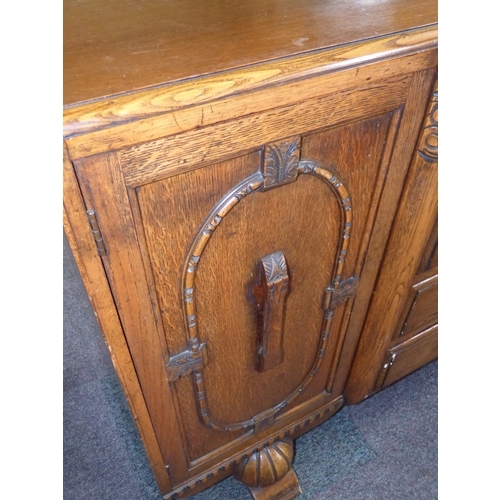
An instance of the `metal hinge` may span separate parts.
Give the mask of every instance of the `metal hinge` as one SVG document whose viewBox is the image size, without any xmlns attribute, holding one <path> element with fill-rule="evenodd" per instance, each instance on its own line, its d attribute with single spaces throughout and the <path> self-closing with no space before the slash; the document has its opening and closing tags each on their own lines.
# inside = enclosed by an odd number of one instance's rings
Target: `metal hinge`
<svg viewBox="0 0 500 500">
<path fill-rule="evenodd" d="M 207 363 L 206 343 L 202 343 L 199 347 L 199 351 L 194 352 L 189 349 L 171 357 L 169 362 L 166 365 L 169 381 L 172 382 L 183 376 L 190 374 L 195 370 L 201 370 Z"/>
<path fill-rule="evenodd" d="M 171 481 L 172 479 L 172 475 L 169 465 L 165 465 L 166 471 L 168 476 Z"/>
<path fill-rule="evenodd" d="M 339 283 L 338 288 L 334 288 L 330 286 L 325 290 L 324 303 L 324 309 L 330 309 L 338 305 L 343 302 L 356 296 L 357 291 L 359 282 L 359 278 L 355 277 L 351 277 Z"/>
<path fill-rule="evenodd" d="M 88 210 L 87 213 L 91 228 L 97 247 L 98 254 L 101 256 L 107 255 L 108 253 L 104 244 L 100 229 L 99 224 L 97 220 L 96 215 L 94 210 Z"/>
</svg>

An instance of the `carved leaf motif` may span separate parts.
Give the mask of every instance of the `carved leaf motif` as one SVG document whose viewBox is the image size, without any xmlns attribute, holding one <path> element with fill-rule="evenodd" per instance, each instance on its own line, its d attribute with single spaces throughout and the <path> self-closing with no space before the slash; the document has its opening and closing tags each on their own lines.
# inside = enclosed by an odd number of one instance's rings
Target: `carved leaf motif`
<svg viewBox="0 0 500 500">
<path fill-rule="evenodd" d="M 278 144 L 268 144 L 265 149 L 265 156 L 263 168 L 263 173 L 264 179 L 263 190 L 274 188 L 286 183 L 292 182 L 296 180 L 298 175 L 298 164 L 300 157 L 300 137 L 298 136 L 291 140 Z"/>
</svg>

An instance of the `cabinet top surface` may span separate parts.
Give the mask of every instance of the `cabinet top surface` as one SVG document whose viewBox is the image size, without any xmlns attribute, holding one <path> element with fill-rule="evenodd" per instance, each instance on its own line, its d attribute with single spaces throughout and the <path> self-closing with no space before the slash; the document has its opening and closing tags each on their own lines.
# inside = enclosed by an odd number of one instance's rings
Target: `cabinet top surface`
<svg viewBox="0 0 500 500">
<path fill-rule="evenodd" d="M 437 23 L 437 0 L 214 0 L 210 1 L 188 0 L 64 0 L 64 106 L 70 105 L 204 75 L 389 34 Z"/>
</svg>

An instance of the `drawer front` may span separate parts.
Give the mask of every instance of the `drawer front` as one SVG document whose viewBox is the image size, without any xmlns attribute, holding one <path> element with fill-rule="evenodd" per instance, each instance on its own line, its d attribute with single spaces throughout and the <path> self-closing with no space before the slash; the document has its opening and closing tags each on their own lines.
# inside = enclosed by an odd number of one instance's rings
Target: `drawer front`
<svg viewBox="0 0 500 500">
<path fill-rule="evenodd" d="M 74 161 L 87 209 L 95 211 L 106 253 L 102 258 L 156 434 L 174 487 L 210 471 L 204 478 L 227 474 L 250 448 L 276 436 L 294 435 L 341 406 L 343 382 L 338 382 L 338 374 L 347 372 L 341 352 L 350 336 L 360 333 L 351 324 L 353 308 L 360 303 L 367 305 L 374 282 L 363 277 L 366 267 L 374 277 L 382 255 L 370 261 L 368 247 L 383 248 L 389 229 L 375 230 L 379 210 L 392 219 L 404 175 L 400 169 L 409 164 L 418 126 L 404 115 L 425 107 L 420 101 L 421 86 L 431 86 L 431 70 L 414 79 L 404 76 L 367 84 L 362 88 L 329 94 L 293 105 L 246 116 L 122 150 Z"/>
<path fill-rule="evenodd" d="M 389 350 L 383 365 L 377 385 L 377 389 L 381 389 L 393 383 L 428 363 L 434 360 L 438 357 L 438 326 L 434 325 L 410 339 L 395 346 Z"/>
</svg>

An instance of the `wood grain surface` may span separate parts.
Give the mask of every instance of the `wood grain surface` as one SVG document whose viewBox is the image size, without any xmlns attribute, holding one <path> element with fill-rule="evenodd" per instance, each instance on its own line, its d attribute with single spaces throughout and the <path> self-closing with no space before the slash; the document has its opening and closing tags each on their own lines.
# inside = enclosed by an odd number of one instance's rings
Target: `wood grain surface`
<svg viewBox="0 0 500 500">
<path fill-rule="evenodd" d="M 292 470 L 282 464 L 279 445 L 319 424 L 347 403 L 357 402 L 432 358 L 438 345 L 434 306 L 437 294 L 437 87 L 434 101 L 429 101 L 437 75 L 437 2 L 433 0 L 257 0 L 200 2 L 193 0 L 65 0 L 64 57 L 65 228 L 165 499 L 188 496 L 237 471 L 251 488 L 255 499 L 292 498 L 301 491 Z M 107 251 L 97 254 L 86 211 L 95 210 L 95 227 Z M 279 273 L 270 268 L 280 260 Z"/>
<path fill-rule="evenodd" d="M 437 215 L 438 185 L 437 150 L 437 107 L 438 83 L 435 79 L 434 89 L 430 99 L 417 146 L 405 184 L 390 238 L 385 252 L 384 259 L 363 329 L 345 391 L 346 399 L 350 405 L 359 402 L 380 388 L 380 374 L 387 368 L 385 359 L 392 340 L 401 322 L 401 314 L 406 315 L 405 306 L 408 306 L 408 294 L 414 295 L 413 284 L 423 256 L 429 245 L 429 240 L 435 237 L 435 223 Z M 432 309 L 437 310 L 436 295 L 432 301 L 424 304 L 424 312 L 427 317 L 432 317 Z M 427 146 L 432 143 L 432 156 Z M 425 318 L 412 318 L 417 323 Z M 425 356 L 428 360 L 429 354 L 428 350 Z M 434 352 L 434 358 L 437 354 L 437 348 Z"/>
<path fill-rule="evenodd" d="M 370 81 L 425 69 L 436 64 L 424 52 L 437 47 L 437 27 L 433 25 L 425 28 L 417 28 L 411 31 L 304 54 L 292 59 L 281 59 L 197 78 L 185 80 L 121 95 L 64 107 L 64 137 L 71 137 L 71 143 L 80 150 L 86 142 L 89 149 L 98 137 L 101 143 L 107 138 L 109 148 L 113 143 L 153 140 L 164 129 L 164 135 L 189 129 L 268 107 L 294 102 L 321 94 L 321 79 L 298 85 L 299 80 L 331 73 L 342 73 L 336 77 L 336 86 L 339 90 Z M 81 134 L 91 131 L 104 131 L 87 137 Z M 250 94 L 247 99 L 241 99 L 245 94 Z M 369 66 L 378 63 L 376 68 Z"/>
<path fill-rule="evenodd" d="M 181 134 L 125 149 L 118 152 L 126 181 L 129 185 L 136 186 L 207 165 L 219 159 L 234 155 L 239 151 L 250 150 L 291 135 L 298 134 L 305 130 L 313 131 L 337 124 L 391 111 L 403 105 L 407 96 L 410 76 L 404 76 L 373 83 L 369 83 L 359 88 L 351 89 L 271 110 L 197 129 Z"/>
<path fill-rule="evenodd" d="M 368 2 L 364 0 L 314 0 L 305 2 L 301 0 L 268 0 L 241 1 L 215 0 L 207 3 L 194 0 L 110 0 L 106 2 L 95 0 L 64 0 L 64 104 L 71 104 L 132 91 L 197 76 L 209 74 L 360 40 L 403 31 L 437 22 L 437 3 L 433 0 L 385 0 L 381 2 Z"/>
<path fill-rule="evenodd" d="M 232 210 L 214 232 L 199 262 L 196 280 L 197 322 L 202 341 L 207 342 L 209 362 L 204 369 L 206 383 L 205 400 L 215 420 L 227 423 L 244 421 L 277 404 L 299 386 L 313 364 L 317 352 L 323 314 L 320 305 L 331 275 L 338 244 L 341 215 L 328 184 L 308 175 L 295 182 L 267 191 L 249 195 Z M 198 227 L 224 194 L 260 167 L 261 159 L 259 150 L 238 158 L 156 182 L 148 183 L 137 189 L 140 209 L 160 312 L 164 322 L 169 352 L 175 354 L 184 350 L 186 343 L 182 310 L 171 305 L 180 303 L 179 274 L 190 242 Z M 348 252 L 344 279 L 348 278 L 363 259 L 358 254 L 367 250 L 364 232 L 373 222 L 373 213 L 380 195 L 379 169 L 392 115 L 387 114 L 303 137 L 303 158 L 319 158 L 334 166 L 352 191 L 353 212 L 357 222 L 351 233 L 352 255 Z M 284 363 L 264 373 L 256 371 L 256 314 L 249 296 L 260 258 L 280 249 L 286 254 L 290 272 L 291 293 L 288 301 L 283 344 L 285 352 Z M 196 460 L 240 436 L 241 432 L 225 434 L 214 432 L 199 423 L 191 381 L 186 378 L 175 381 L 191 460 Z M 333 319 L 332 338 L 324 358 L 329 360 L 295 404 L 299 405 L 325 390 L 330 377 L 331 362 L 343 331 L 343 306 L 339 306 Z M 297 212 L 294 207 L 302 205 L 306 199 L 315 201 Z M 302 343 L 304 332 L 314 341 Z M 191 193 L 196 193 L 196 203 Z"/>
<path fill-rule="evenodd" d="M 397 381 L 435 359 L 438 348 L 438 325 L 436 324 L 420 332 L 416 335 L 391 348 L 388 352 L 384 361 L 383 366 L 376 389 L 378 390 L 387 386 Z"/>
<path fill-rule="evenodd" d="M 75 165 L 77 175 L 88 209 L 93 209 L 97 212 L 102 233 L 109 253 L 102 260 L 131 355 L 139 378 L 150 416 L 161 450 L 164 462 L 169 464 L 173 480 L 177 482 L 188 478 L 180 433 L 170 431 L 177 428 L 176 415 L 172 410 L 174 406 L 170 389 L 165 374 L 165 362 L 168 358 L 164 338 L 157 320 L 154 302 L 150 300 L 150 291 L 144 271 L 144 263 L 140 251 L 139 243 L 133 221 L 133 213 L 117 160 L 113 154 L 97 156 Z"/>
<path fill-rule="evenodd" d="M 165 465 L 149 415 L 148 411 L 123 330 L 105 272 L 100 259 L 97 256 L 97 249 L 86 218 L 86 209 L 74 170 L 64 148 L 64 228 L 97 319 L 109 349 L 112 361 L 129 404 L 143 442 L 156 479 L 161 490 L 169 492 L 172 488 L 171 483 L 166 471 Z"/>
<path fill-rule="evenodd" d="M 404 110 L 398 130 L 399 136 L 394 145 L 394 149 L 388 151 L 391 166 L 388 170 L 385 182 L 386 188 L 382 194 L 364 265 L 364 271 L 361 277 L 360 288 L 353 310 L 342 352 L 342 356 L 334 387 L 343 390 L 350 376 L 353 360 L 357 352 L 361 329 L 365 320 L 374 285 L 378 277 L 379 267 L 386 250 L 387 239 L 390 233 L 394 215 L 400 201 L 400 194 L 405 182 L 407 174 L 421 129 L 422 122 L 427 108 L 426 99 L 430 96 L 436 76 L 436 68 L 417 73 L 413 76 Z M 371 366 L 371 358 L 369 353 L 364 362 L 357 359 L 360 366 L 367 364 Z M 378 330 L 377 337 L 391 334 Z M 377 350 L 377 344 L 372 344 L 370 349 Z M 405 243 L 410 244 L 410 240 Z"/>
</svg>

